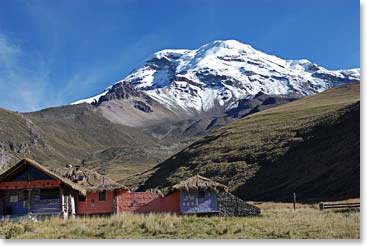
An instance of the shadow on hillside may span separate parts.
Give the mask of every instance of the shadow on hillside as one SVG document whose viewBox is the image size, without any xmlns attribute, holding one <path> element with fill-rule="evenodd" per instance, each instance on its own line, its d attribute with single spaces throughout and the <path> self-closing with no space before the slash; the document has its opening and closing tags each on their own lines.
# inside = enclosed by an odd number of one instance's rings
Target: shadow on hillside
<svg viewBox="0 0 367 246">
<path fill-rule="evenodd" d="M 312 129 L 306 129 L 308 132 L 299 132 L 299 136 L 304 140 L 288 150 L 288 152 L 281 158 L 271 163 L 263 163 L 258 173 L 243 185 L 234 190 L 234 194 L 247 200 L 256 201 L 268 201 L 289 202 L 293 202 L 293 193 L 295 192 L 297 196 L 297 201 L 306 203 L 339 200 L 358 197 L 360 196 L 360 101 L 354 104 L 339 110 L 337 118 L 331 118 L 321 122 Z"/>
</svg>

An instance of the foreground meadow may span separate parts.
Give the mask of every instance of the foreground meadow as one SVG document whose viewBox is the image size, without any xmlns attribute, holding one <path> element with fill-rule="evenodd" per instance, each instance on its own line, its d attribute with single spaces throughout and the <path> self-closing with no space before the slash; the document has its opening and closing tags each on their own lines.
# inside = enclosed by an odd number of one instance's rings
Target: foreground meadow
<svg viewBox="0 0 367 246">
<path fill-rule="evenodd" d="M 75 239 L 199 239 L 360 239 L 360 215 L 359 210 L 319 211 L 316 206 L 308 205 L 297 205 L 297 210 L 293 211 L 290 204 L 280 204 L 266 203 L 257 205 L 262 208 L 262 215 L 257 217 L 234 218 L 214 217 L 180 216 L 165 214 L 149 214 L 145 215 L 133 214 L 122 214 L 109 217 L 81 217 L 67 221 L 57 218 L 52 218 L 41 221 L 21 221 L 15 222 L 5 221 L 0 224 L 0 233 L 11 239 L 60 239 L 64 238 Z"/>
</svg>

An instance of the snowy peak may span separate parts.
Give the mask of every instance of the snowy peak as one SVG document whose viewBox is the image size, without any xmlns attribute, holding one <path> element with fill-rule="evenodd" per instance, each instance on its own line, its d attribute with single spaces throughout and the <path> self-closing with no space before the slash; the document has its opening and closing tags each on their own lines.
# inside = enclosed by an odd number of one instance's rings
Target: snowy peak
<svg viewBox="0 0 367 246">
<path fill-rule="evenodd" d="M 197 51 L 197 53 L 201 53 L 201 54 L 205 53 L 207 55 L 213 55 L 220 56 L 244 54 L 253 54 L 257 52 L 259 52 L 253 48 L 253 47 L 247 44 L 244 44 L 239 42 L 235 40 L 227 40 L 223 41 L 221 40 L 217 40 L 210 43 L 204 45 L 200 47 Z"/>
<path fill-rule="evenodd" d="M 191 51 L 189 50 L 179 49 L 175 50 L 169 49 L 165 49 L 167 50 L 162 50 L 157 52 L 153 54 L 152 59 L 151 57 L 150 61 L 157 59 L 161 59 L 163 58 L 169 60 L 173 59 L 174 60 L 179 58 L 183 55 Z M 149 62 L 149 61 L 150 60 L 146 61 Z"/>
<path fill-rule="evenodd" d="M 163 50 L 155 53 L 138 68 L 125 78 L 117 83 L 129 83 L 135 88 L 145 93 L 174 112 L 185 112 L 189 114 L 214 110 L 220 107 L 225 111 L 234 107 L 239 100 L 252 98 L 259 93 L 270 95 L 286 95 L 305 96 L 320 92 L 333 86 L 360 81 L 360 70 L 356 69 L 331 71 L 307 60 L 285 60 L 275 56 L 264 53 L 255 49 L 251 46 L 234 40 L 217 40 L 204 45 L 194 50 L 181 49 L 177 50 Z M 88 103 L 91 99 L 84 100 Z"/>
</svg>

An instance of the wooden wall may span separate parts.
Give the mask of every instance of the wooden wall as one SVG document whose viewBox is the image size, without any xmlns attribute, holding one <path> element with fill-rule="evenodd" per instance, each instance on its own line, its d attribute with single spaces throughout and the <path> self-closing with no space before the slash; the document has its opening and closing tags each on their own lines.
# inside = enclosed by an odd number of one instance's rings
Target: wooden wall
<svg viewBox="0 0 367 246">
<path fill-rule="evenodd" d="M 40 199 L 40 193 L 41 189 L 31 189 L 31 202 L 29 205 L 28 196 L 28 190 L 20 189 L 14 190 L 1 190 L 1 198 L 3 205 L 3 211 L 0 211 L 0 213 L 6 214 L 19 215 L 26 214 L 30 212 L 35 213 L 56 213 L 61 212 L 61 197 L 54 199 Z M 11 197 L 16 200 L 11 201 Z"/>
<path fill-rule="evenodd" d="M 59 198 L 53 199 L 40 199 L 40 193 L 41 189 L 33 189 L 31 195 L 32 198 L 31 203 L 31 212 L 34 213 L 56 213 L 61 212 L 61 196 L 60 194 Z"/>
<path fill-rule="evenodd" d="M 0 211 L 0 213 L 6 214 L 8 215 L 10 214 L 17 215 L 28 214 L 28 209 L 26 205 L 25 207 L 24 200 L 23 190 L 2 190 L 1 193 L 1 198 L 3 205 L 3 211 Z M 17 197 L 17 201 L 11 201 L 11 196 L 15 196 Z"/>
</svg>

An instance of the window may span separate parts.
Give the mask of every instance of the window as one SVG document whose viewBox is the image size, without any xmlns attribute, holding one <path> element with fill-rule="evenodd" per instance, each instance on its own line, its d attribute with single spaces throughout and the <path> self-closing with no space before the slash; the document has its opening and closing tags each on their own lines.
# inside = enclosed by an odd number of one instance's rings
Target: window
<svg viewBox="0 0 367 246">
<path fill-rule="evenodd" d="M 131 206 L 136 206 L 138 203 L 138 201 L 134 199 L 131 203 Z"/>
<path fill-rule="evenodd" d="M 93 209 L 95 206 L 95 200 L 93 199 L 91 199 L 91 204 L 90 204 Z"/>
<path fill-rule="evenodd" d="M 101 191 L 103 192 L 99 192 L 99 201 L 103 201 L 106 200 L 106 191 Z"/>
<path fill-rule="evenodd" d="M 201 191 L 198 193 L 198 198 L 201 199 L 205 199 L 205 192 Z"/>
<path fill-rule="evenodd" d="M 18 203 L 18 196 L 16 195 L 11 195 L 10 198 L 10 203 Z"/>
<path fill-rule="evenodd" d="M 85 202 L 86 200 L 86 196 L 83 195 L 79 193 L 78 197 L 78 201 L 81 202 Z"/>
<path fill-rule="evenodd" d="M 41 200 L 50 199 L 57 199 L 61 196 L 60 195 L 59 189 L 41 189 L 40 192 L 40 198 Z"/>
</svg>

